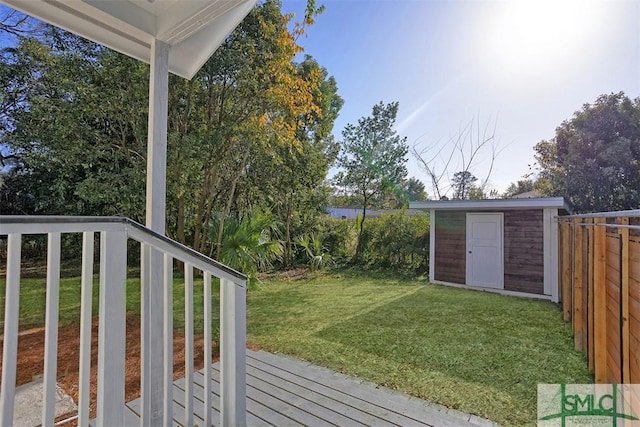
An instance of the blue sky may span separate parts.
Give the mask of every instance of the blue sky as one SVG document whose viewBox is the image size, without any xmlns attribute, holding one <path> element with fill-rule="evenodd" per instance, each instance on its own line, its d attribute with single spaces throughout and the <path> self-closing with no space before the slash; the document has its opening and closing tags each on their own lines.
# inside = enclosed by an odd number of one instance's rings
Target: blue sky
<svg viewBox="0 0 640 427">
<path fill-rule="evenodd" d="M 358 118 L 370 114 L 372 106 L 379 101 L 400 101 L 397 131 L 407 138 L 410 146 L 438 148 L 460 133 L 460 129 L 473 120 L 483 126 L 496 124 L 496 137 L 501 151 L 496 160 L 491 180 L 493 187 L 502 190 L 528 172 L 528 165 L 534 162 L 533 147 L 539 140 L 552 138 L 556 127 L 586 103 L 595 101 L 599 94 L 623 91 L 630 97 L 640 97 L 640 1 L 541 0 L 537 1 L 450 1 L 405 0 L 385 1 L 325 0 L 326 10 L 298 43 L 335 77 L 345 104 L 333 130 L 337 138 L 347 123 L 356 123 Z M 283 1 L 283 10 L 302 16 L 305 0 Z M 410 155 L 408 164 L 409 175 L 419 178 L 429 187 L 427 177 Z M 488 155 L 478 161 L 472 171 L 479 179 L 484 177 L 489 164 Z"/>
</svg>

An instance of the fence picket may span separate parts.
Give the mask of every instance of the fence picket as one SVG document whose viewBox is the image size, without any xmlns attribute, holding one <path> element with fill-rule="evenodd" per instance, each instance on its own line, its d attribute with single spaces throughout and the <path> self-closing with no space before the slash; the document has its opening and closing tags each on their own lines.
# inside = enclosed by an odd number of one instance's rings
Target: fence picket
<svg viewBox="0 0 640 427">
<path fill-rule="evenodd" d="M 594 251 L 594 222 L 593 218 L 588 218 L 587 222 L 590 226 L 586 227 L 587 237 L 588 241 L 586 262 L 587 272 L 587 305 L 587 320 L 586 337 L 587 343 L 586 347 L 588 364 L 589 369 L 593 370 L 594 368 L 594 314 L 594 271 L 593 267 Z"/>
<path fill-rule="evenodd" d="M 583 350 L 583 342 L 584 326 L 582 313 L 584 308 L 583 307 L 583 240 L 581 224 L 582 219 L 574 219 L 573 225 L 574 245 L 573 274 L 573 315 L 574 346 L 577 351 Z"/>
<path fill-rule="evenodd" d="M 594 256 L 593 260 L 594 268 L 594 371 L 596 383 L 605 383 L 607 376 L 606 370 L 607 346 L 607 337 L 606 276 L 606 257 L 607 247 L 606 228 L 598 225 L 606 223 L 604 218 L 594 218 Z"/>
<path fill-rule="evenodd" d="M 629 228 L 621 227 L 618 231 L 621 241 L 620 269 L 621 279 L 620 287 L 621 309 L 620 315 L 622 324 L 621 333 L 621 368 L 622 382 L 628 382 L 630 378 L 630 359 L 629 344 L 630 344 L 629 315 Z M 626 217 L 617 218 L 617 224 L 628 226 L 630 218 Z"/>
</svg>

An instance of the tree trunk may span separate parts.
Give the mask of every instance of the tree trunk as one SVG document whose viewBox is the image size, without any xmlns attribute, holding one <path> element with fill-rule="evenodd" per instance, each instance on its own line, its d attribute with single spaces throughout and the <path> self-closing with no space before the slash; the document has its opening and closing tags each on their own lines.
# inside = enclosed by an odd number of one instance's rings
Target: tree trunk
<svg viewBox="0 0 640 427">
<path fill-rule="evenodd" d="M 177 201 L 178 206 L 177 207 L 177 241 L 183 244 L 186 244 L 185 229 L 185 213 L 184 198 L 180 196 Z"/>
<path fill-rule="evenodd" d="M 291 263 L 291 256 L 292 246 L 290 229 L 291 227 L 292 207 L 293 201 L 290 199 L 288 199 L 287 204 L 285 226 L 285 253 L 283 259 L 285 268 L 289 267 Z"/>
<path fill-rule="evenodd" d="M 366 209 L 368 202 L 368 198 L 364 195 L 363 199 L 362 220 L 360 226 L 357 245 L 356 249 L 355 260 L 359 263 L 362 259 L 364 248 L 363 235 L 365 219 L 366 219 Z"/>
<path fill-rule="evenodd" d="M 239 168 L 238 171 L 231 184 L 231 188 L 224 212 L 221 214 L 219 222 L 218 231 L 218 235 L 216 245 L 216 259 L 220 261 L 221 254 L 221 250 L 222 240 L 224 228 L 224 223 L 232 207 L 235 194 L 236 187 L 244 169 L 249 156 L 249 146 L 246 149 Z"/>
</svg>

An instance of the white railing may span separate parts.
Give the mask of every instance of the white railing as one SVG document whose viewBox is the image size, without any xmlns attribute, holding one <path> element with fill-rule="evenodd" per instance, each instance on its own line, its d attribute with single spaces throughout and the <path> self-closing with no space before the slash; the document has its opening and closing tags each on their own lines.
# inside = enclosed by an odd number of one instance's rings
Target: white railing
<svg viewBox="0 0 640 427">
<path fill-rule="evenodd" d="M 83 233 L 81 288 L 78 425 L 85 426 L 89 424 L 93 266 L 95 233 L 100 232 L 99 317 L 96 426 L 126 425 L 131 419 L 125 404 L 127 240 L 132 239 L 141 243 L 141 331 L 142 349 L 140 426 L 173 425 L 173 264 L 176 259 L 184 263 L 185 279 L 185 419 L 178 421 L 184 425 L 194 425 L 193 361 L 194 327 L 194 268 L 203 273 L 204 352 L 205 374 L 203 419 L 206 426 L 213 425 L 212 406 L 211 350 L 212 334 L 212 276 L 220 279 L 220 354 L 221 360 L 220 401 L 221 425 L 246 425 L 245 349 L 246 345 L 246 276 L 128 219 L 107 217 L 70 217 L 0 216 L 0 237 L 7 236 L 6 295 L 0 395 L 0 425 L 8 426 L 13 424 L 20 300 L 20 280 L 22 235 L 48 234 L 45 323 L 44 387 L 42 426 L 54 425 L 59 292 L 61 249 L 61 233 Z"/>
</svg>

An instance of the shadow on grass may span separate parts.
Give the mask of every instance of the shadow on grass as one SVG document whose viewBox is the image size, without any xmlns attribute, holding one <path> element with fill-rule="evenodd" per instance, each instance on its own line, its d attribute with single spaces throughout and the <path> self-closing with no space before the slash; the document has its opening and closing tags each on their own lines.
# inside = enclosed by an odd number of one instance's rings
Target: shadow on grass
<svg viewBox="0 0 640 427">
<path fill-rule="evenodd" d="M 424 280 L 426 284 L 427 273 L 419 273 L 412 271 L 395 270 L 391 268 L 386 268 L 369 265 L 365 266 L 353 265 L 346 265 L 326 270 L 326 275 L 331 275 L 340 276 L 346 278 L 361 279 L 365 278 L 410 281 L 414 284 L 418 281 Z"/>
</svg>

